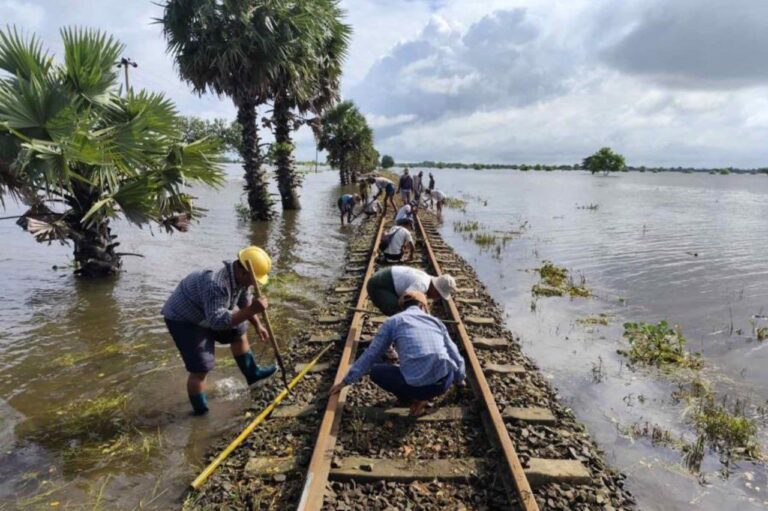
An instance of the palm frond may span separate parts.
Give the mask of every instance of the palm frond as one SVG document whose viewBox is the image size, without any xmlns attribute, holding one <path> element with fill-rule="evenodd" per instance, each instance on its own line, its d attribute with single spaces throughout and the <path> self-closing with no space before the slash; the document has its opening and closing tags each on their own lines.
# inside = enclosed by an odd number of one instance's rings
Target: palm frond
<svg viewBox="0 0 768 511">
<path fill-rule="evenodd" d="M 103 32 L 94 29 L 74 28 L 62 28 L 61 35 L 64 45 L 64 65 L 61 71 L 64 77 L 64 82 L 77 97 L 84 98 L 87 102 L 96 103 L 105 103 L 112 99 L 109 89 L 115 89 L 117 82 L 117 77 L 115 65 L 124 49 L 124 45 L 112 37 Z"/>
<path fill-rule="evenodd" d="M 15 27 L 7 27 L 5 31 L 0 31 L 0 69 L 11 75 L 16 79 L 27 81 L 34 77 L 46 76 L 52 64 L 52 59 L 44 49 L 41 42 L 34 35 L 28 38 L 23 37 Z"/>
</svg>

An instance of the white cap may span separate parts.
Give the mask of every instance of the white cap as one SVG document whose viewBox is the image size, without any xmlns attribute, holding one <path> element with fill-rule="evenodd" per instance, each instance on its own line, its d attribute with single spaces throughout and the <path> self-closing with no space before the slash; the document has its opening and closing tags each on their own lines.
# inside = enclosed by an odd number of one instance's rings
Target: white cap
<svg viewBox="0 0 768 511">
<path fill-rule="evenodd" d="M 445 299 L 449 299 L 456 289 L 456 283 L 454 278 L 450 275 L 442 275 L 438 277 L 433 277 L 431 280 L 432 284 L 444 300 Z"/>
</svg>

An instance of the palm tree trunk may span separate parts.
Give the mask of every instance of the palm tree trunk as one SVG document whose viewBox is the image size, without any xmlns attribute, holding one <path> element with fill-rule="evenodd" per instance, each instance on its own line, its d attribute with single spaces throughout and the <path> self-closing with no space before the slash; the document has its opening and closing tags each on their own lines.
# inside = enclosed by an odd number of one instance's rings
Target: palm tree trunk
<svg viewBox="0 0 768 511">
<path fill-rule="evenodd" d="M 244 187 L 247 193 L 251 216 L 252 220 L 270 220 L 273 216 L 271 200 L 269 196 L 265 173 L 262 168 L 262 162 L 256 118 L 256 102 L 249 98 L 235 102 L 238 109 L 237 119 L 242 128 L 242 145 L 240 149 L 240 154 L 244 163 L 245 179 L 246 183 Z"/>
<path fill-rule="evenodd" d="M 282 94 L 278 94 L 275 100 L 273 108 L 274 132 L 276 147 L 276 176 L 282 204 L 283 210 L 296 210 L 300 208 L 298 189 L 301 185 L 301 177 L 296 173 L 293 156 L 293 146 L 291 138 L 290 115 L 289 107 Z"/>
<path fill-rule="evenodd" d="M 117 237 L 112 235 L 108 219 L 85 227 L 78 221 L 73 221 L 70 225 L 70 238 L 74 244 L 74 257 L 76 265 L 75 273 L 85 278 L 101 278 L 116 274 L 119 270 L 122 263 L 119 255 L 115 251 L 115 247 L 119 244 L 113 240 Z"/>
<path fill-rule="evenodd" d="M 339 167 L 340 179 L 341 185 L 347 185 L 348 183 L 348 174 L 347 167 L 346 163 L 341 163 Z"/>
</svg>

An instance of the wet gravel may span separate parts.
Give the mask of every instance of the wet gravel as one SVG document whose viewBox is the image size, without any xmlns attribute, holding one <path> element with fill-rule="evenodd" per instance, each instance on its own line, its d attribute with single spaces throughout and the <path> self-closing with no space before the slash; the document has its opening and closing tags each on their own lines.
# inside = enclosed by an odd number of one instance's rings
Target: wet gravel
<svg viewBox="0 0 768 511">
<path fill-rule="evenodd" d="M 470 265 L 454 254 L 451 259 L 452 274 L 467 277 L 458 286 L 474 290 L 459 297 L 482 299 L 483 305 L 456 304 L 463 316 L 493 317 L 497 322 L 491 326 L 465 325 L 471 337 L 504 338 L 510 343 L 504 350 L 475 350 L 482 365 L 490 363 L 523 365 L 529 372 L 512 375 L 486 375 L 500 409 L 510 406 L 549 408 L 557 419 L 555 426 L 534 425 L 508 420 L 507 427 L 524 467 L 531 457 L 581 460 L 594 476 L 588 485 L 551 484 L 533 489 L 541 509 L 634 509 L 634 498 L 623 488 L 623 476 L 606 467 L 599 450 L 569 409 L 557 402 L 557 393 L 526 356 L 510 332 L 504 329 L 503 312 L 486 292 Z M 303 488 L 303 473 L 309 461 L 322 414 L 320 410 L 301 418 L 272 418 L 260 425 L 214 474 L 201 491 L 188 494 L 184 507 L 190 509 L 295 509 Z M 494 464 L 501 456 L 489 441 L 478 417 L 460 423 L 422 422 L 399 419 L 374 422 L 355 413 L 355 407 L 393 407 L 396 400 L 365 378 L 348 391 L 346 412 L 335 450 L 335 456 L 357 455 L 370 457 L 428 459 L 463 457 L 484 457 Z M 490 510 L 515 508 L 500 477 L 502 466 L 462 483 L 329 482 L 323 509 L 356 510 L 443 509 Z M 334 293 L 334 287 L 360 287 L 364 272 L 345 273 L 329 291 L 327 303 L 315 312 L 315 320 L 329 316 L 345 318 L 338 323 L 321 324 L 316 321 L 294 339 L 290 352 L 285 354 L 287 366 L 307 362 L 326 345 L 306 342 L 311 338 L 339 338 L 324 359 L 332 368 L 324 373 L 308 375 L 284 401 L 283 405 L 316 405 L 323 410 L 352 314 L 349 308 L 356 305 L 357 293 Z M 283 389 L 278 378 L 253 391 L 253 403 L 231 427 L 235 435 Z M 245 469 L 248 459 L 262 457 L 296 457 L 297 471 L 256 477 Z M 346 266 L 357 267 L 369 251 L 375 231 L 375 221 L 363 222 L 349 241 Z M 469 390 L 450 392 L 436 402 L 436 406 L 464 406 L 477 411 L 479 403 Z M 371 321 L 374 312 L 363 324 L 362 337 L 371 337 L 379 327 Z M 234 435 L 227 435 L 209 451 L 209 460 L 221 451 Z M 429 232 L 433 247 L 449 251 L 435 231 Z M 439 317 L 450 317 L 442 304 L 435 304 L 432 313 Z M 425 228 L 433 230 L 431 217 L 424 217 Z"/>
</svg>

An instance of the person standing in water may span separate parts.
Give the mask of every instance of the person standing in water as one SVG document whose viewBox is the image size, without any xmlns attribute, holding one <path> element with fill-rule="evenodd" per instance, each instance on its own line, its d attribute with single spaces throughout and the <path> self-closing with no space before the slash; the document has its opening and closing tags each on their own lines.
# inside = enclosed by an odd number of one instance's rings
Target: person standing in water
<svg viewBox="0 0 768 511">
<path fill-rule="evenodd" d="M 352 215 L 354 207 L 361 200 L 359 195 L 345 194 L 338 198 L 337 205 L 340 212 L 341 225 L 344 226 L 344 216 L 347 215 L 347 223 L 351 225 L 352 219 Z"/>
<path fill-rule="evenodd" d="M 253 246 L 241 250 L 234 261 L 225 261 L 219 270 L 205 270 L 192 272 L 182 280 L 164 304 L 161 313 L 188 372 L 187 389 L 189 399 L 195 415 L 203 415 L 209 411 L 207 395 L 205 389 L 207 375 L 215 366 L 215 343 L 228 345 L 237 364 L 249 386 L 272 375 L 277 368 L 273 365 L 262 367 L 258 366 L 251 351 L 246 332 L 248 321 L 254 325 L 262 342 L 268 338 L 268 333 L 257 316 L 268 308 L 266 297 L 253 300 L 247 288 L 254 282 L 246 265 L 250 264 L 260 284 L 266 284 L 271 266 L 271 259 L 261 248 Z"/>
</svg>

